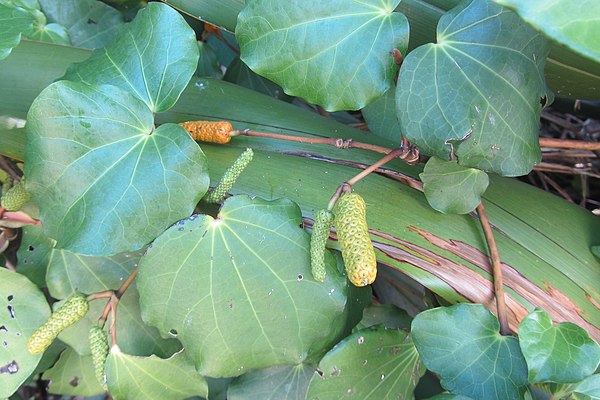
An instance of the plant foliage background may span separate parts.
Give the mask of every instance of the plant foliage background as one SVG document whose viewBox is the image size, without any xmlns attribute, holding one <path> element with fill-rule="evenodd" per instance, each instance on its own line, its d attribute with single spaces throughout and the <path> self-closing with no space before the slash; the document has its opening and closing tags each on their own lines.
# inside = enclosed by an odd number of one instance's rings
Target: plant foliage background
<svg viewBox="0 0 600 400">
<path fill-rule="evenodd" d="M 416 397 L 490 399 L 543 398 L 542 391 L 560 398 L 598 398 L 600 350 L 600 264 L 589 248 L 598 244 L 600 225 L 591 213 L 504 176 L 526 175 L 540 159 L 538 136 L 540 112 L 556 95 L 600 99 L 600 63 L 595 22 L 588 17 L 597 5 L 590 0 L 574 7 L 557 0 L 541 13 L 527 2 L 474 0 L 447 3 L 407 1 L 224 1 L 184 2 L 0 0 L 0 139 L 0 153 L 22 163 L 31 200 L 20 211 L 42 221 L 42 226 L 23 226 L 15 272 L 0 268 L 0 340 L 0 397 L 22 398 L 39 379 L 49 381 L 49 393 L 91 397 L 107 391 L 116 399 L 240 398 L 311 399 Z M 356 288 L 347 281 L 337 242 L 330 239 L 326 254 L 327 278 L 322 284 L 311 278 L 308 228 L 316 211 L 325 207 L 338 186 L 381 157 L 369 151 L 240 136 L 223 146 L 195 142 L 177 122 L 196 119 L 229 120 L 237 128 L 313 138 L 334 137 L 388 147 L 399 146 L 401 132 L 430 158 L 424 168 L 391 161 L 382 175 L 371 174 L 353 187 L 366 199 L 368 221 L 379 263 L 379 278 L 372 287 Z M 115 336 L 103 373 L 107 382 L 97 381 L 87 334 L 106 306 L 100 299 L 92 301 L 88 315 L 64 331 L 42 357 L 29 354 L 26 339 L 50 316 L 50 304 L 78 292 L 90 294 L 117 289 L 137 267 L 140 274 L 118 303 Z M 499 334 L 485 241 L 472 210 L 483 201 L 493 222 L 504 269 L 511 337 Z M 219 207 L 200 200 L 246 147 L 254 148 L 255 158 Z M 350 127 L 359 108 L 373 134 Z"/>
</svg>

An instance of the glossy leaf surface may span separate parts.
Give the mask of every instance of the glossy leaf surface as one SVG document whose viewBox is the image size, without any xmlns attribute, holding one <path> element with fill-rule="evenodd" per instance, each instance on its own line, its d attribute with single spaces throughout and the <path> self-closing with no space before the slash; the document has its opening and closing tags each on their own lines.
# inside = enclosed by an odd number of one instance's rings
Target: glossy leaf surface
<svg viewBox="0 0 600 400">
<path fill-rule="evenodd" d="M 553 0 L 541 2 L 522 0 L 493 0 L 499 4 L 513 8 L 523 19 L 551 38 L 575 51 L 600 63 L 600 45 L 598 41 L 600 34 L 600 24 L 598 20 L 600 13 L 600 3 L 594 0 L 584 0 L 574 3 L 567 0 Z"/>
<path fill-rule="evenodd" d="M 397 67 L 390 53 L 395 47 L 404 55 L 408 44 L 408 24 L 405 16 L 393 11 L 399 0 L 367 0 L 359 2 L 348 0 L 321 1 L 317 0 L 296 0 L 283 3 L 276 0 L 258 0 L 249 3 L 239 15 L 236 33 L 241 48 L 241 59 L 255 72 L 282 86 L 287 94 L 304 98 L 309 102 L 319 104 L 329 111 L 348 109 L 359 109 L 380 96 L 391 87 Z"/>
<path fill-rule="evenodd" d="M 447 213 L 466 214 L 474 210 L 481 201 L 481 197 L 487 188 L 489 183 L 488 175 L 483 171 L 476 169 L 463 167 L 452 161 L 444 161 L 436 157 L 431 157 L 425 166 L 424 170 L 419 176 L 422 180 L 425 195 L 430 205 L 439 212 Z"/>
<path fill-rule="evenodd" d="M 519 330 L 519 343 L 528 366 L 530 383 L 537 383 L 549 381 L 560 383 L 572 383 L 579 382 L 593 373 L 597 368 L 600 362 L 600 346 L 581 328 L 571 323 L 562 323 L 554 325 L 549 315 L 539 308 L 528 315 L 521 323 Z"/>
<path fill-rule="evenodd" d="M 150 3 L 146 8 L 140 11 L 133 22 L 127 25 L 127 29 L 121 29 L 115 36 L 112 42 L 104 48 L 94 51 L 89 59 L 70 68 L 63 79 L 81 81 L 89 84 L 102 85 L 108 84 L 120 87 L 145 102 L 150 110 L 154 112 L 164 111 L 174 104 L 196 69 L 198 58 L 198 48 L 193 31 L 175 10 L 161 3 Z"/>
<path fill-rule="evenodd" d="M 406 398 L 411 398 L 415 387 L 424 370 L 419 361 L 419 356 L 411 339 L 407 333 L 399 330 L 378 327 L 364 329 L 356 332 L 344 339 L 323 357 L 318 366 L 320 373 L 314 375 L 310 383 L 308 392 L 307 399 L 331 400 L 352 397 L 363 399 Z"/>
<path fill-rule="evenodd" d="M 163 400 L 161 399 L 182 400 L 194 396 L 208 397 L 208 387 L 204 378 L 196 372 L 193 365 L 182 353 L 178 353 L 167 359 L 162 359 L 156 356 L 144 357 L 138 357 L 125 354 L 117 347 L 112 347 L 106 362 L 105 370 L 109 391 L 115 399 Z"/>
<path fill-rule="evenodd" d="M 411 52 L 405 59 L 400 72 L 396 96 L 397 111 L 403 134 L 421 148 L 423 152 L 446 160 L 456 158 L 460 165 L 477 168 L 508 176 L 527 174 L 541 158 L 538 142 L 539 119 L 541 111 L 540 99 L 549 96 L 543 78 L 543 68 L 548 49 L 543 37 L 526 24 L 513 12 L 482 0 L 465 0 L 441 18 L 438 24 L 437 43 L 424 45 Z"/>
<path fill-rule="evenodd" d="M 12 49 L 19 44 L 22 35 L 27 35 L 31 33 L 33 26 L 34 19 L 32 15 L 23 9 L 0 3 L 0 60 L 4 59 L 11 53 Z"/>
<path fill-rule="evenodd" d="M 57 241 L 57 247 L 89 255 L 107 255 L 139 249 L 159 234 L 173 221 L 190 214 L 193 208 L 208 186 L 206 158 L 197 145 L 179 125 L 167 124 L 153 130 L 153 116 L 145 104 L 128 93 L 114 86 L 90 86 L 80 83 L 61 81 L 50 86 L 40 94 L 30 109 L 26 171 L 28 189 L 41 209 L 40 216 L 46 233 Z"/>
<path fill-rule="evenodd" d="M 499 321 L 481 305 L 469 304 L 459 304 L 454 306 L 436 308 L 422 312 L 414 318 L 411 331 L 415 345 L 426 367 L 440 376 L 442 386 L 452 393 L 465 395 L 477 399 L 518 399 L 523 397 L 527 384 L 527 366 L 515 337 L 499 335 Z"/>
<path fill-rule="evenodd" d="M 50 315 L 50 308 L 43 294 L 35 285 L 22 275 L 11 271 L 5 268 L 0 268 L 0 344 L 0 383 L 0 398 L 7 398 L 21 386 L 29 377 L 40 361 L 42 354 L 32 355 L 27 349 L 27 342 L 32 333 L 45 322 Z"/>
<path fill-rule="evenodd" d="M 269 202 L 244 196 L 236 196 L 226 200 L 216 219 L 205 215 L 193 216 L 174 225 L 156 240 L 141 261 L 138 278 L 143 318 L 150 324 L 158 327 L 163 335 L 173 334 L 180 340 L 201 374 L 212 377 L 237 376 L 247 371 L 282 364 L 299 364 L 312 352 L 319 351 L 336 339 L 345 323 L 347 305 L 353 304 L 347 297 L 348 285 L 344 276 L 336 274 L 332 266 L 324 283 L 313 281 L 310 271 L 308 234 L 300 228 L 301 220 L 300 210 L 291 201 L 284 199 Z"/>
</svg>

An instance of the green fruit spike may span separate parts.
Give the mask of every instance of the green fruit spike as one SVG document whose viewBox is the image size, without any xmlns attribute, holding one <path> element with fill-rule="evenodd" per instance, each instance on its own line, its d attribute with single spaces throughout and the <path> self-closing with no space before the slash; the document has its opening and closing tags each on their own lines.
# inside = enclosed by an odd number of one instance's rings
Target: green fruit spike
<svg viewBox="0 0 600 400">
<path fill-rule="evenodd" d="M 218 203 L 222 202 L 226 195 L 232 188 L 235 182 L 244 169 L 249 164 L 253 157 L 253 149 L 247 148 L 236 160 L 230 168 L 226 171 L 218 184 L 205 198 L 206 201 L 210 203 Z"/>
<path fill-rule="evenodd" d="M 104 370 L 106 361 L 109 351 L 109 347 L 106 334 L 99 326 L 93 326 L 90 330 L 89 335 L 89 339 L 93 364 L 97 380 L 105 390 L 107 389 Z"/>
<path fill-rule="evenodd" d="M 311 271 L 314 279 L 320 282 L 324 282 L 326 276 L 325 255 L 325 248 L 333 220 L 333 213 L 328 210 L 319 210 L 315 215 L 310 244 L 311 266 Z"/>
<path fill-rule="evenodd" d="M 10 188 L 7 192 L 3 194 L 0 200 L 1 206 L 7 210 L 12 211 L 20 210 L 23 205 L 29 201 L 31 197 L 25 188 L 24 177 L 20 182 Z"/>
<path fill-rule="evenodd" d="M 30 353 L 35 354 L 43 353 L 50 345 L 59 333 L 85 316 L 89 308 L 89 304 L 85 295 L 77 293 L 70 297 L 59 307 L 55 310 L 47 321 L 31 335 L 28 341 L 28 349 Z"/>
<path fill-rule="evenodd" d="M 373 246 L 368 232 L 368 228 L 366 220 L 366 205 L 361 196 L 356 193 L 343 193 L 337 201 L 333 211 L 335 216 L 334 222 L 348 278 L 355 286 L 365 286 L 371 283 L 375 280 L 377 272 L 377 261 Z"/>
</svg>

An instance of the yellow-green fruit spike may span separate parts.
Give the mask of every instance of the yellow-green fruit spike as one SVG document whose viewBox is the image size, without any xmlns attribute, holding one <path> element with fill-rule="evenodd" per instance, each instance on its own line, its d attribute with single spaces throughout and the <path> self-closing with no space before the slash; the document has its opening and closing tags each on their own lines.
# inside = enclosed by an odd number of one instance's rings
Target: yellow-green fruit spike
<svg viewBox="0 0 600 400">
<path fill-rule="evenodd" d="M 311 269 L 313 277 L 316 281 L 323 282 L 326 276 L 325 257 L 325 247 L 333 220 L 333 214 L 328 210 L 319 210 L 315 216 L 314 223 L 312 228 L 310 253 L 311 255 Z"/>
<path fill-rule="evenodd" d="M 24 178 L 20 182 L 10 188 L 7 192 L 3 194 L 1 200 L 0 199 L 1 206 L 7 210 L 12 211 L 20 210 L 22 206 L 30 200 L 30 195 L 25 189 Z"/>
<path fill-rule="evenodd" d="M 28 349 L 31 354 L 39 354 L 45 351 L 60 332 L 85 316 L 89 308 L 89 304 L 85 295 L 77 293 L 68 298 L 60 307 L 55 310 L 47 321 L 31 335 L 28 341 Z"/>
<path fill-rule="evenodd" d="M 375 280 L 377 272 L 377 264 L 376 257 L 372 243 L 368 233 L 368 229 L 366 219 L 366 205 L 361 196 L 355 193 L 343 193 L 337 201 L 333 211 L 335 216 L 334 222 L 348 278 L 350 282 L 357 286 L 365 286 L 372 283 Z"/>
<path fill-rule="evenodd" d="M 232 166 L 226 171 L 214 190 L 209 193 L 205 198 L 206 201 L 210 203 L 220 203 L 232 188 L 235 182 L 244 169 L 249 164 L 253 157 L 253 149 L 247 148 L 236 160 Z"/>
<path fill-rule="evenodd" d="M 109 351 L 109 347 L 106 334 L 99 326 L 93 326 L 90 330 L 89 335 L 89 339 L 93 364 L 97 380 L 105 390 L 107 389 L 104 371 L 106 361 Z"/>
</svg>

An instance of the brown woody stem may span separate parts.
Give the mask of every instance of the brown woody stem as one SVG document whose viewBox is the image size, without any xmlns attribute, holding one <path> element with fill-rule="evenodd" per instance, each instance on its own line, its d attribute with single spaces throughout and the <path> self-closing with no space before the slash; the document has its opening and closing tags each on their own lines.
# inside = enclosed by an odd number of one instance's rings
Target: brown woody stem
<svg viewBox="0 0 600 400">
<path fill-rule="evenodd" d="M 243 130 L 235 130 L 230 132 L 229 136 L 247 136 L 268 138 L 291 141 L 302 143 L 317 144 L 327 145 L 342 149 L 355 148 L 363 149 L 384 154 L 388 154 L 393 150 L 386 147 L 355 141 L 351 139 L 330 138 L 320 137 L 306 137 L 254 131 L 249 129 L 245 129 Z M 406 159 L 407 164 L 412 162 L 408 159 Z M 418 162 L 418 158 L 414 161 L 412 163 Z"/>
<path fill-rule="evenodd" d="M 500 325 L 500 332 L 502 335 L 506 335 L 510 334 L 510 328 L 509 328 L 503 281 L 502 266 L 492 228 L 482 202 L 476 208 L 485 237 L 489 251 L 489 255 L 492 268 L 494 291 L 497 308 L 497 314 Z"/>
<path fill-rule="evenodd" d="M 115 320 L 116 316 L 116 308 L 120 299 L 133 282 L 137 275 L 138 270 L 138 266 L 136 265 L 126 280 L 125 280 L 117 291 L 113 291 L 111 290 L 94 294 L 88 297 L 88 301 L 99 298 L 110 298 L 106 305 L 100 318 L 98 323 L 101 328 L 104 326 L 109 314 L 113 317 L 113 321 L 111 323 L 111 330 L 116 322 Z"/>
</svg>

